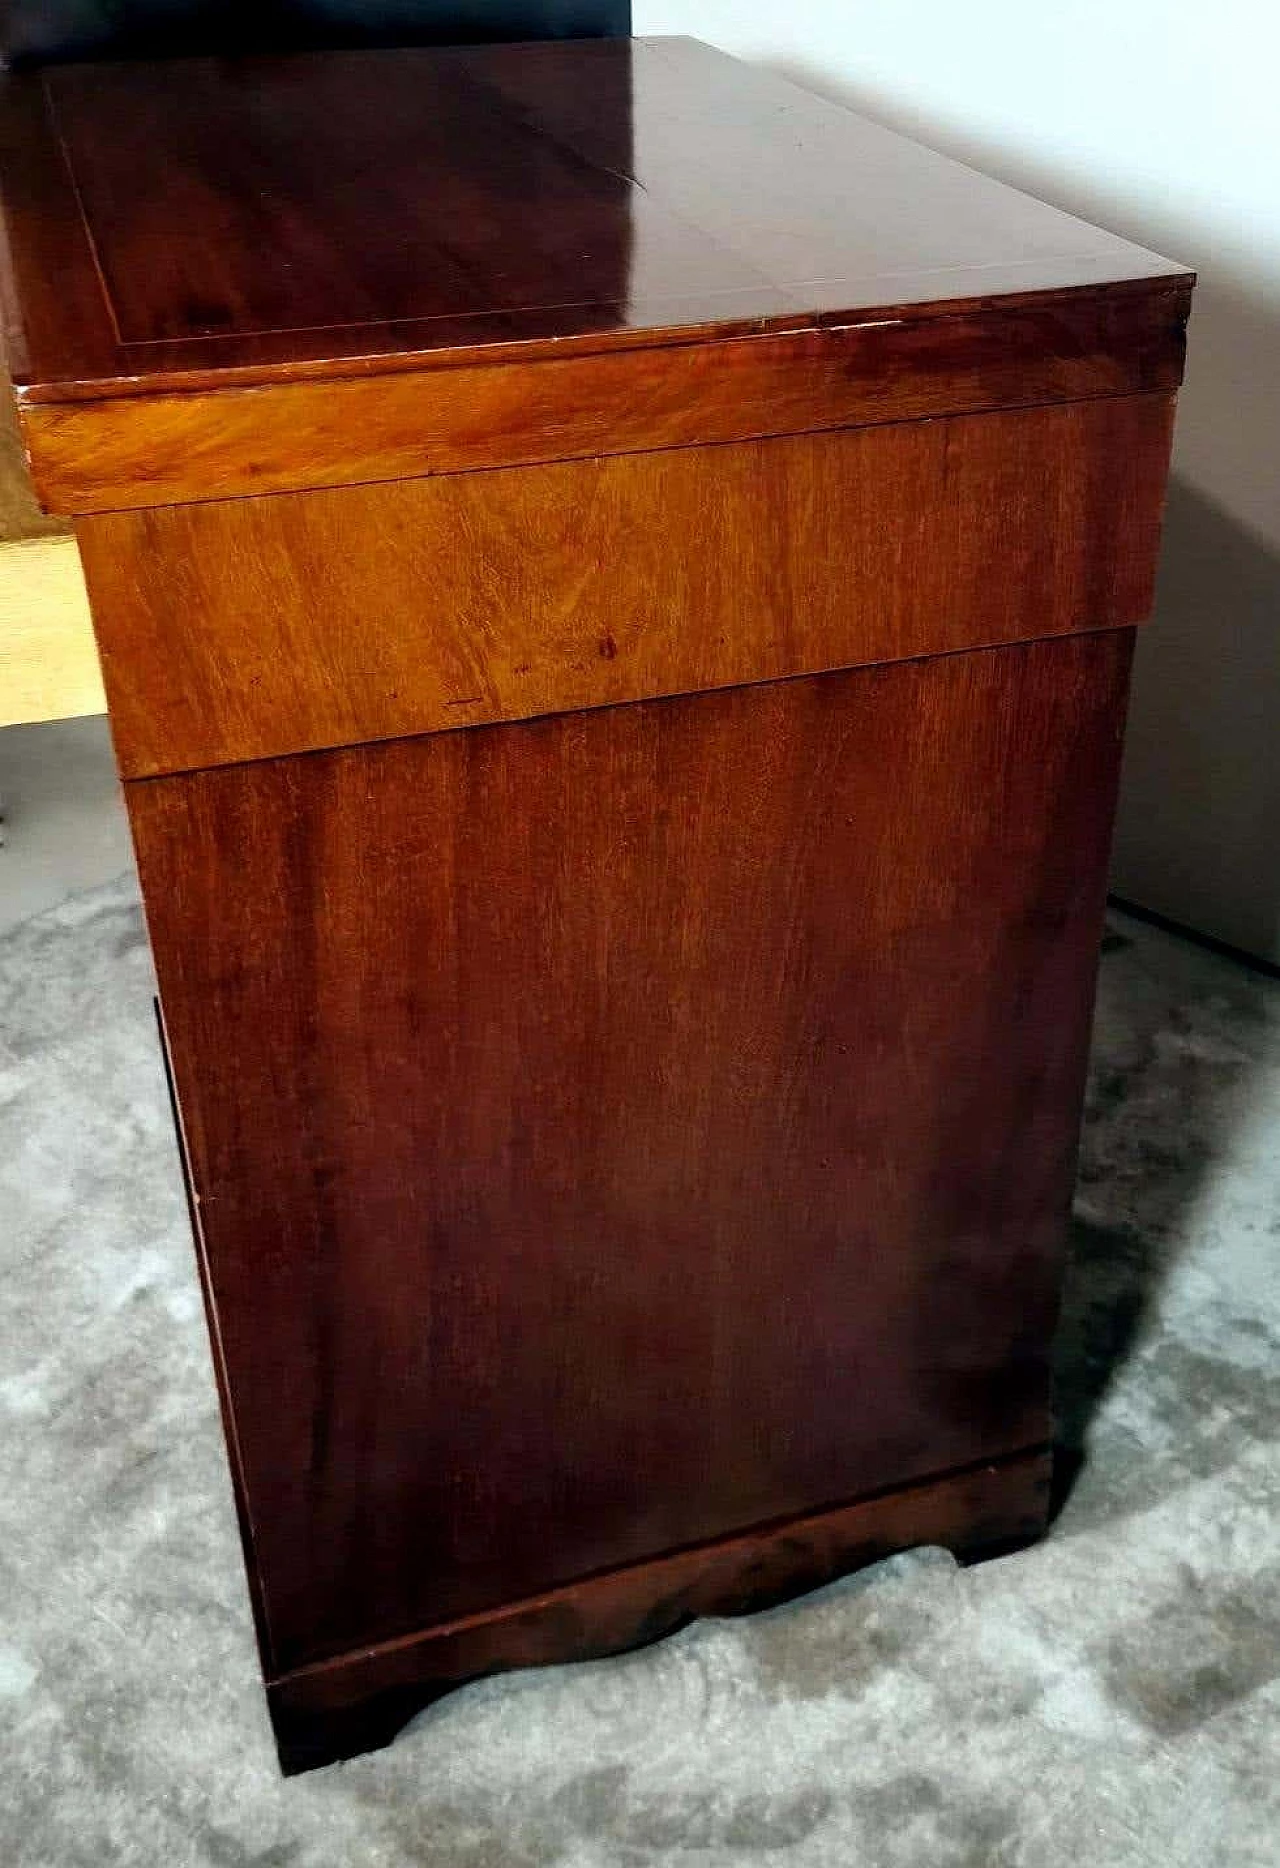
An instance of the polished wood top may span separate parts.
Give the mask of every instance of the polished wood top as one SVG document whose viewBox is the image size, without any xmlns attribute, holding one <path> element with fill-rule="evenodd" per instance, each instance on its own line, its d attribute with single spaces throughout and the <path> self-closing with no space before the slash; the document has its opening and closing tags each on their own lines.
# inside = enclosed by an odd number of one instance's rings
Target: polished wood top
<svg viewBox="0 0 1280 1868">
<path fill-rule="evenodd" d="M 13 376 L 27 404 L 464 362 L 633 347 L 927 314 L 1189 278 L 1183 268 L 1022 195 L 792 85 L 688 39 L 657 38 L 67 67 L 4 79 L 0 122 L 0 181 L 8 246 L 6 321 Z"/>
</svg>

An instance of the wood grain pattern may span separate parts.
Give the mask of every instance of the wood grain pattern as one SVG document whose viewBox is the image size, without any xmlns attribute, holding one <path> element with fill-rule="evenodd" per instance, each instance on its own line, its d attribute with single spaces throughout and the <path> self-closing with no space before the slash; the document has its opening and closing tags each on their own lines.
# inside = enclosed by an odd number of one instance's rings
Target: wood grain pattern
<svg viewBox="0 0 1280 1868">
<path fill-rule="evenodd" d="M 127 788 L 237 1434 L 272 1674 L 523 1598 L 587 1575 L 1041 1443 L 1048 1437 L 1047 1350 L 1075 1143 L 1131 631 L 1116 632 L 129 784 Z"/>
<path fill-rule="evenodd" d="M 388 1743 L 412 1715 L 462 1682 L 502 1669 L 597 1657 L 657 1639 L 699 1615 L 731 1615 L 766 1605 L 905 1548 L 925 1544 L 947 1547 L 966 1559 L 1007 1550 L 1041 1534 L 1048 1509 L 1051 1460 L 1042 1449 L 830 1511 L 602 1575 L 525 1602 L 293 1673 L 267 1685 L 282 1768 L 289 1775 Z"/>
<path fill-rule="evenodd" d="M 208 1311 L 272 1718 L 290 1770 L 384 1739 L 411 1708 L 477 1671 L 629 1645 L 694 1614 L 810 1583 L 919 1536 L 964 1548 L 1043 1523 L 1049 1351 L 1077 1132 L 1133 626 L 1147 613 L 1191 275 L 688 40 L 105 66 L 0 81 L 0 291 L 26 442 L 43 500 L 77 514 L 157 965 Z"/>
<path fill-rule="evenodd" d="M 22 345 L 16 375 L 28 392 L 60 397 L 76 386 L 101 394 L 166 386 L 171 372 L 260 366 L 266 380 L 306 363 L 452 352 L 476 354 L 493 341 L 661 342 L 673 326 L 694 326 L 704 340 L 740 328 L 784 328 L 892 304 L 983 308 L 997 295 L 1063 290 L 1127 280 L 1189 280 L 1185 269 L 1024 196 L 792 85 L 691 41 L 658 39 L 87 67 L 7 80 L 0 150 Z"/>
<path fill-rule="evenodd" d="M 23 420 L 37 486 L 50 509 L 80 513 L 660 449 L 1176 387 L 1182 376 L 1187 291 L 1086 295 L 1065 303 L 922 321 L 892 320 L 807 334 L 576 358 L 554 355 L 533 364 L 503 363 L 256 388 L 27 406 Z"/>
<path fill-rule="evenodd" d="M 697 450 L 84 519 L 79 532 L 97 623 L 121 769 L 129 777 L 561 711 L 1139 621 L 1149 613 L 1173 410 L 1171 396 L 1150 396 Z"/>
<path fill-rule="evenodd" d="M 1191 278 L 1184 270 L 990 182 L 836 107 L 688 41 L 605 42 L 66 69 L 0 84 L 6 324 L 36 483 L 47 507 L 76 513 L 674 446 L 1177 386 Z"/>
</svg>

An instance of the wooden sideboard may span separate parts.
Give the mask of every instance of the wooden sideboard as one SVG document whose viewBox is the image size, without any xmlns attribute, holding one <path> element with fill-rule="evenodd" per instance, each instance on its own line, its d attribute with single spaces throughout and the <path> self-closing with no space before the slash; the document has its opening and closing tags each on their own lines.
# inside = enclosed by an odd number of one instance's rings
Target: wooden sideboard
<svg viewBox="0 0 1280 1868">
<path fill-rule="evenodd" d="M 287 1770 L 375 1745 L 446 1688 L 497 1667 L 602 1653 L 809 1585 L 914 1541 L 981 1554 L 1044 1527 L 1051 1433 L 1048 1368 L 1082 1091 L 1131 645 L 1148 612 L 1191 275 L 693 41 L 653 40 L 68 68 L 5 81 L 0 126 L 10 360 L 36 488 L 77 531 L 141 873 L 268 1700 Z"/>
</svg>

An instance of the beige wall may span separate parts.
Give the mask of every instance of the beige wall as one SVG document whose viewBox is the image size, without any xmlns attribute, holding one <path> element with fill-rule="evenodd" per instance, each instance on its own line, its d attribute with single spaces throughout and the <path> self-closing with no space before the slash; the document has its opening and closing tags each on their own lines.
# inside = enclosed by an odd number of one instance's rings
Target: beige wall
<svg viewBox="0 0 1280 1868">
<path fill-rule="evenodd" d="M 1069 6 L 1027 6 L 1024 0 L 799 0 L 767 10 L 745 0 L 634 0 L 636 32 L 691 32 L 788 74 L 1040 196 L 1195 267 L 1201 273 L 1181 408 L 1156 625 L 1141 644 L 1113 873 L 1116 891 L 1258 954 L 1280 961 L 1280 111 L 1276 103 L 1280 10 L 1259 0 L 1220 0 L 1211 8 L 1176 0 L 1073 0 Z"/>
</svg>

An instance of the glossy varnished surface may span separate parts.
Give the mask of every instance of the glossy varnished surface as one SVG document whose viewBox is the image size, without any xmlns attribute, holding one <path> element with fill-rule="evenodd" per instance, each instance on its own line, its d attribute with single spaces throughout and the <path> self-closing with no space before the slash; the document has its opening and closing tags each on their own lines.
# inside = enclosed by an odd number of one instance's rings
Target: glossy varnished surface
<svg viewBox="0 0 1280 1868">
<path fill-rule="evenodd" d="M 128 795 L 214 1296 L 273 1672 L 508 1603 L 577 1578 L 1043 1442 L 1048 1433 L 1047 1352 L 1075 1140 L 1131 631 L 1115 632 L 130 784 Z"/>
<path fill-rule="evenodd" d="M 378 1742 L 418 1703 L 489 1668 L 608 1651 L 924 1538 L 963 1548 L 1030 1534 L 1043 1523 L 1048 1356 L 1071 1177 L 1132 634 L 1147 609 L 1190 275 L 687 40 L 73 69 L 5 82 L 0 107 L 7 322 L 29 458 L 47 504 L 77 514 L 151 928 L 270 1705 L 289 1769 Z"/>
<path fill-rule="evenodd" d="M 122 774 L 132 777 L 445 729 L 1136 622 L 1148 615 L 1173 414 L 1171 395 L 1094 399 L 1046 408 L 511 470 L 108 515 L 82 520 L 79 530 Z"/>
<path fill-rule="evenodd" d="M 319 54 L 299 58 L 71 67 L 8 79 L 0 136 L 0 173 L 14 278 L 9 331 L 16 378 L 31 400 L 302 368 L 357 369 L 495 345 L 611 345 L 811 323 L 1186 276 L 1181 268 L 945 160 L 845 110 L 688 40 L 604 40 L 520 46 Z"/>
</svg>

